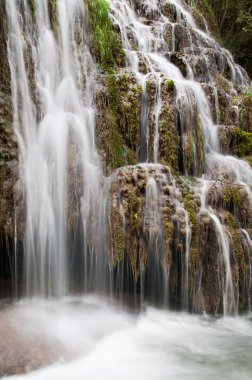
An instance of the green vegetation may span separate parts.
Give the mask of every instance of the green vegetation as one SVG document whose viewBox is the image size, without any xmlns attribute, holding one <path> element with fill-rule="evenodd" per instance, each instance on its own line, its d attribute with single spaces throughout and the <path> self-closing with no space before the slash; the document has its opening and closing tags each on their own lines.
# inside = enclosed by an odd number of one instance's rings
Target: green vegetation
<svg viewBox="0 0 252 380">
<path fill-rule="evenodd" d="M 230 209 L 234 207 L 238 207 L 239 208 L 241 204 L 241 195 L 239 189 L 239 187 L 235 185 L 227 184 L 229 185 L 226 185 L 224 190 L 223 197 L 224 204 Z"/>
<path fill-rule="evenodd" d="M 7 56 L 7 46 L 6 44 L 8 32 L 8 24 L 5 6 L 5 3 L 2 3 L 0 9 L 0 45 L 1 57 L 0 78 L 0 91 L 7 92 L 7 94 L 10 90 L 10 73 Z"/>
<path fill-rule="evenodd" d="M 126 244 L 128 257 L 130 266 L 131 266 L 135 281 L 139 278 L 140 273 L 139 264 L 139 258 L 138 254 L 139 250 L 139 240 L 140 232 L 142 228 L 142 207 L 140 198 L 137 195 L 137 194 L 133 187 L 129 192 L 128 197 L 128 206 L 126 211 L 127 227 Z"/>
<path fill-rule="evenodd" d="M 229 213 L 227 218 L 227 222 L 232 240 L 233 248 L 235 256 L 235 258 L 238 264 L 239 271 L 242 276 L 239 276 L 240 283 L 241 282 L 243 282 L 246 276 L 248 270 L 246 262 L 245 252 L 242 245 L 241 233 L 233 215 Z"/>
<path fill-rule="evenodd" d="M 175 84 L 173 80 L 170 79 L 166 81 L 166 86 L 168 91 L 174 91 L 175 89 Z"/>
<path fill-rule="evenodd" d="M 236 142 L 238 150 L 238 152 L 237 152 L 240 157 L 248 156 L 252 155 L 252 133 L 243 131 L 239 128 L 236 128 Z"/>
<path fill-rule="evenodd" d="M 191 225 L 192 236 L 191 241 L 190 265 L 191 270 L 195 273 L 197 271 L 199 264 L 199 230 L 197 214 L 197 207 L 193 199 L 192 193 L 188 193 L 185 198 L 184 206 L 186 211 L 187 211 L 188 215 Z"/>
<path fill-rule="evenodd" d="M 31 13 L 33 18 L 35 17 L 36 9 L 36 0 L 27 0 L 27 2 L 31 10 Z"/>
<path fill-rule="evenodd" d="M 230 152 L 235 155 L 243 158 L 252 156 L 252 132 L 248 132 L 238 127 L 232 126 L 229 127 L 219 131 L 220 141 L 224 150 L 225 151 Z M 247 124 L 248 130 L 251 130 L 251 126 Z M 248 116 L 247 113 L 244 117 L 244 118 Z M 242 118 L 240 116 L 240 121 Z"/>
<path fill-rule="evenodd" d="M 147 93 L 150 93 L 151 89 L 151 82 L 152 81 L 148 80 L 146 82 L 146 89 Z"/>
<path fill-rule="evenodd" d="M 123 149 L 122 138 L 120 132 L 118 128 L 118 111 L 117 113 L 118 98 L 119 96 L 116 81 L 116 77 L 114 74 L 110 74 L 108 78 L 109 103 L 109 110 L 111 118 L 109 133 L 109 139 L 110 161 L 111 169 L 113 170 L 119 167 L 124 165 L 123 154 Z"/>
<path fill-rule="evenodd" d="M 252 75 L 252 13 L 251 0 L 243 0 L 239 1 L 235 0 L 187 0 L 188 4 L 192 7 L 196 21 L 200 18 L 197 16 L 201 13 L 206 19 L 213 34 L 223 43 L 226 48 L 230 49 L 234 55 L 237 62 L 246 68 L 250 75 Z"/>
<path fill-rule="evenodd" d="M 105 71 L 112 72 L 115 67 L 115 64 L 121 65 L 124 62 L 125 56 L 120 39 L 114 28 L 114 26 L 109 13 L 109 6 L 106 0 L 87 0 L 88 16 L 89 25 L 90 29 L 91 47 L 92 52 L 101 66 Z"/>
<path fill-rule="evenodd" d="M 49 0 L 48 3 L 48 8 L 50 20 L 51 27 L 53 32 L 56 33 L 58 28 L 57 11 L 57 0 Z M 31 0 L 29 1 L 33 1 L 35 0 Z"/>
<path fill-rule="evenodd" d="M 205 159 L 205 152 L 204 139 L 201 126 L 201 122 L 198 114 L 194 114 L 194 119 L 191 124 L 190 128 L 187 132 L 184 139 L 183 150 L 184 166 L 186 175 L 200 175 L 201 172 L 204 165 Z"/>
<path fill-rule="evenodd" d="M 109 105 L 112 112 L 116 127 L 116 129 L 120 135 L 121 145 L 120 143 L 121 148 L 119 151 L 119 145 L 117 151 L 116 160 L 122 164 L 136 164 L 136 150 L 139 144 L 140 135 L 141 109 L 140 110 L 141 102 L 142 86 L 134 83 L 133 78 L 124 72 L 123 74 L 109 74 L 108 79 Z"/>
<path fill-rule="evenodd" d="M 159 149 L 161 160 L 161 164 L 168 165 L 173 173 L 178 173 L 178 166 L 179 144 L 179 138 L 178 133 L 176 127 L 175 119 L 176 115 L 174 109 L 166 104 L 162 109 L 160 116 L 159 125 Z"/>
<path fill-rule="evenodd" d="M 118 207 L 112 207 L 110 218 L 111 222 L 112 221 L 113 225 L 111 229 L 112 233 L 112 242 L 111 242 L 113 247 L 112 252 L 113 253 L 112 262 L 113 266 L 116 266 L 123 259 L 125 243 L 124 240 L 124 234 L 123 221 L 122 216 Z"/>
<path fill-rule="evenodd" d="M 241 110 L 240 116 L 243 116 L 243 121 L 241 125 L 243 125 L 242 129 L 243 129 L 249 132 L 252 132 L 252 93 L 251 86 L 243 96 L 243 107 Z"/>
</svg>

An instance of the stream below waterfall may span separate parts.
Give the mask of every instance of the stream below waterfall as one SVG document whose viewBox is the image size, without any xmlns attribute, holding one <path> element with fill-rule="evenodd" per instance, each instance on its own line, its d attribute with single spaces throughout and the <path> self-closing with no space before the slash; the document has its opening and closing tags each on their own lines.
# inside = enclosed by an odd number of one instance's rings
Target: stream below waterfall
<svg viewBox="0 0 252 380">
<path fill-rule="evenodd" d="M 80 298 L 68 297 L 61 301 L 49 300 L 24 300 L 11 306 L 2 307 L 0 313 L 0 373 L 12 375 L 9 379 L 64 380 L 96 379 L 109 380 L 146 380 L 150 379 L 163 380 L 211 380 L 247 380 L 251 379 L 252 369 L 251 355 L 252 349 L 252 322 L 250 316 L 233 318 L 215 318 L 170 312 L 147 306 L 141 313 L 135 313 L 104 298 L 92 295 Z M 13 374 L 28 373 L 18 376 Z"/>
</svg>

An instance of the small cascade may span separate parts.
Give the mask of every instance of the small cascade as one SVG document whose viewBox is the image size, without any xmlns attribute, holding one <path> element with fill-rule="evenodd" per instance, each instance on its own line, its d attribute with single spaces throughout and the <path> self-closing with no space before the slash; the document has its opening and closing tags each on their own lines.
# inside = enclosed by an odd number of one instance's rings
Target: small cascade
<svg viewBox="0 0 252 380">
<path fill-rule="evenodd" d="M 155 106 L 150 117 L 154 123 L 154 130 L 153 157 L 148 161 L 158 162 L 159 133 L 159 117 L 163 106 L 161 86 L 166 82 L 169 88 L 169 80 L 176 90 L 177 107 L 179 115 L 179 120 L 182 138 L 182 149 L 184 153 L 184 170 L 190 174 L 194 174 L 198 175 L 202 174 L 203 168 L 204 157 L 200 157 L 198 151 L 204 151 L 208 145 L 211 149 L 218 150 L 218 143 L 217 128 L 214 124 L 212 118 L 211 113 L 207 99 L 199 83 L 184 78 L 179 69 L 167 59 L 160 51 L 169 51 L 166 41 L 167 25 L 170 25 L 170 21 L 160 12 L 160 21 L 163 26 L 157 33 L 153 25 L 149 26 L 140 21 L 129 5 L 127 1 L 111 1 L 112 14 L 115 23 L 119 26 L 122 36 L 122 40 L 129 66 L 132 70 L 137 78 L 142 78 L 143 74 L 139 70 L 139 54 L 146 65 L 147 74 L 145 74 L 146 80 L 149 80 L 150 74 L 154 74 L 156 91 L 156 95 Z M 195 24 L 188 12 L 181 13 L 183 9 L 181 3 L 176 8 L 177 18 L 176 25 L 184 24 L 186 19 L 189 25 L 195 29 Z M 145 3 L 140 6 L 139 12 L 148 18 L 148 11 L 153 12 L 153 9 L 159 10 L 158 4 L 153 4 Z M 192 162 L 188 162 L 188 147 L 193 151 Z M 132 34 L 134 37 L 134 46 L 131 45 Z M 205 139 L 201 136 L 201 130 L 203 131 Z M 195 130 L 190 130 L 193 124 Z M 150 147 L 147 147 L 148 151 L 152 151 Z M 215 41 L 213 41 L 214 46 L 216 47 Z M 176 1 L 172 3 L 176 6 Z M 136 45 L 138 50 L 134 50 Z M 200 145 L 200 149 L 195 148 Z M 198 35 L 202 37 L 201 32 Z"/>
<path fill-rule="evenodd" d="M 222 256 L 222 260 L 224 263 L 225 282 L 224 280 L 222 285 L 223 289 L 223 311 L 225 316 L 237 311 L 234 297 L 234 293 L 232 275 L 231 267 L 230 262 L 229 249 L 228 240 L 225 232 L 223 227 L 220 222 L 219 218 L 214 215 L 215 214 L 210 214 L 212 220 L 215 222 L 216 232 L 220 249 Z M 221 268 L 221 273 L 224 270 Z"/>
<path fill-rule="evenodd" d="M 160 77 L 157 84 L 156 103 L 156 109 L 154 115 L 155 125 L 154 144 L 153 151 L 154 159 L 154 163 L 156 163 L 158 162 L 159 142 L 159 121 L 161 109 L 161 88 L 162 80 Z"/>
<path fill-rule="evenodd" d="M 145 280 L 153 284 L 158 284 L 150 289 L 151 293 L 151 297 L 153 300 L 157 296 L 156 293 L 164 290 L 164 305 L 168 305 L 168 300 L 165 299 L 167 295 L 166 285 L 170 279 L 165 277 L 169 275 L 169 267 L 162 256 L 164 251 L 164 239 L 163 222 L 161 214 L 161 199 L 162 195 L 160 192 L 158 185 L 157 180 L 147 174 L 146 191 L 146 201 L 144 213 L 144 221 L 145 227 L 144 227 L 147 232 L 148 244 L 147 242 L 148 256 L 151 255 L 152 267 L 154 269 L 151 274 L 151 277 Z M 159 282 L 160 274 L 159 275 L 160 268 L 160 263 L 163 268 L 164 283 L 163 284 Z M 145 299 L 144 295 L 142 295 L 142 299 Z M 142 278 L 144 277 L 142 273 Z"/>
<path fill-rule="evenodd" d="M 129 278 L 132 277 L 133 284 L 137 286 L 134 290 L 140 297 L 141 303 L 144 304 L 146 300 L 157 301 L 166 307 L 170 305 L 170 294 L 173 298 L 173 293 L 180 294 L 177 307 L 188 308 L 189 290 L 189 268 L 191 231 L 188 214 L 182 201 L 182 195 L 176 184 L 175 180 L 167 167 L 157 164 L 141 164 L 136 167 L 132 166 L 121 168 L 114 174 L 110 185 L 111 193 L 109 202 L 108 222 L 113 220 L 113 224 L 109 223 L 109 244 L 107 248 L 107 253 L 111 263 L 119 268 L 116 274 L 114 290 L 117 295 L 118 289 L 129 291 Z M 175 285 L 174 289 L 170 289 L 171 275 Z M 174 253 L 173 240 L 178 249 Z M 177 266 L 182 270 L 177 272 Z M 179 262 L 173 264 L 174 260 Z M 126 280 L 123 278 L 127 274 Z"/>
<path fill-rule="evenodd" d="M 229 252 L 229 240 L 226 229 L 221 223 L 219 219 L 214 213 L 212 209 L 208 206 L 207 201 L 208 192 L 210 184 L 209 180 L 203 180 L 202 187 L 201 210 L 202 213 L 207 212 L 212 220 L 213 221 L 216 234 L 218 242 L 219 250 L 219 257 L 218 261 L 219 269 L 219 273 L 225 273 L 225 277 L 219 278 L 223 294 L 223 311 L 224 315 L 228 315 L 234 312 L 235 314 L 237 311 L 237 303 L 235 300 L 233 283 L 231 266 Z"/>
</svg>

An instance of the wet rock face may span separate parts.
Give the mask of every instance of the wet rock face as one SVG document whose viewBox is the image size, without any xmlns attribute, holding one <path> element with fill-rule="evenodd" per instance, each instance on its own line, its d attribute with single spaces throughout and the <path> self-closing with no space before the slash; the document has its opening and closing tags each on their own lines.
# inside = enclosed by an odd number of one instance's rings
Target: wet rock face
<svg viewBox="0 0 252 380">
<path fill-rule="evenodd" d="M 221 303 L 223 291 L 222 286 L 219 275 L 219 270 L 223 270 L 218 263 L 219 259 L 218 257 L 219 249 L 216 232 L 214 226 L 213 222 L 207 213 L 202 213 L 199 217 L 199 233 L 201 237 L 201 242 L 199 247 L 199 251 L 200 259 L 202 267 L 202 291 L 204 302 L 204 306 L 207 313 L 215 314 L 215 313 L 219 312 L 222 307 Z"/>
<path fill-rule="evenodd" d="M 105 173 L 109 174 L 118 167 L 129 164 L 134 164 L 137 162 L 139 146 L 140 134 L 141 103 L 142 87 L 137 81 L 133 73 L 128 70 L 121 70 L 113 74 L 108 74 L 98 77 L 97 80 L 95 95 L 95 103 L 97 112 L 96 117 L 96 139 L 97 147 L 99 151 L 103 168 Z"/>
<path fill-rule="evenodd" d="M 179 158 L 179 133 L 177 127 L 176 91 L 176 89 L 173 81 L 169 81 L 169 78 L 164 77 L 159 86 L 154 75 L 149 75 L 146 84 L 147 99 L 146 104 L 148 108 L 147 127 L 147 159 L 149 163 L 155 161 L 155 142 L 157 126 L 157 120 L 156 109 L 159 95 L 161 95 L 162 101 L 162 106 L 159 113 L 158 128 L 159 135 L 158 144 L 156 147 L 157 151 L 157 160 L 164 165 L 168 165 L 174 172 L 178 172 Z"/>
<path fill-rule="evenodd" d="M 187 293 L 183 286 L 189 287 L 188 281 L 181 277 L 181 267 L 185 273 L 187 264 L 185 258 L 187 247 L 187 241 L 190 231 L 187 217 L 187 213 L 182 204 L 182 182 L 180 190 L 176 185 L 175 180 L 167 166 L 147 164 L 121 168 L 112 175 L 110 187 L 110 194 L 107 205 L 108 230 L 107 235 L 107 256 L 115 271 L 119 267 L 124 268 L 124 273 L 131 273 L 137 291 L 142 299 L 150 300 L 168 306 L 168 297 L 170 300 L 169 305 L 178 308 L 185 306 L 182 294 Z M 121 268 L 121 277 L 116 278 L 118 282 L 123 284 L 123 272 Z"/>
<path fill-rule="evenodd" d="M 0 18 L 1 22 L 0 29 L 0 51 L 1 57 L 0 78 L 0 90 L 5 92 L 9 94 L 10 92 L 10 70 L 7 57 L 7 44 L 8 28 L 8 24 L 5 5 L 5 1 L 1 0 L 0 5 Z"/>
<path fill-rule="evenodd" d="M 175 211 L 176 198 L 179 194 L 173 195 L 173 178 L 168 167 L 144 164 L 144 165 L 124 167 L 119 169 L 116 173 L 112 175 L 110 189 L 110 198 L 108 204 L 108 216 L 109 230 L 111 234 L 108 244 L 107 255 L 115 266 L 123 259 L 124 252 L 136 279 L 140 277 L 141 268 L 145 270 L 151 253 L 150 240 L 154 239 L 160 248 L 163 244 L 167 244 L 166 257 L 160 258 L 160 265 L 169 265 L 169 256 L 170 242 L 173 236 L 173 223 L 171 218 Z"/>
<path fill-rule="evenodd" d="M 14 132 L 12 124 L 12 101 L 10 93 L 10 70 L 7 57 L 7 46 L 8 24 L 5 6 L 5 1 L 1 0 L 0 5 L 0 56 L 1 60 L 0 75 L 0 255 L 1 279 L 4 285 L 0 287 L 0 295 L 5 296 L 11 294 L 11 264 L 13 257 L 15 222 L 15 209 L 20 199 L 20 194 L 18 188 L 18 153 L 17 138 Z M 23 227 L 22 201 L 19 205 L 19 209 L 16 213 L 17 229 L 20 237 Z"/>
<path fill-rule="evenodd" d="M 166 166 L 147 164 L 121 168 L 112 175 L 110 185 L 110 193 L 107 203 L 107 234 L 106 253 L 109 261 L 116 274 L 117 282 L 123 285 L 121 289 L 126 291 L 127 283 L 125 273 L 131 274 L 137 292 L 145 299 L 163 303 L 165 298 L 169 293 L 169 306 L 178 309 L 185 308 L 198 312 L 206 311 L 211 314 L 223 313 L 223 294 L 225 290 L 225 282 L 223 276 L 225 272 L 225 262 L 215 223 L 208 211 L 200 211 L 201 201 L 199 195 L 190 193 L 188 188 L 182 181 L 176 181 Z M 241 311 L 247 308 L 249 297 L 250 255 L 246 241 L 236 224 L 237 218 L 242 219 L 233 204 L 234 200 L 229 200 L 225 210 L 224 206 L 219 206 L 219 215 L 229 232 L 229 243 L 231 255 L 232 273 L 234 284 L 234 296 L 237 300 L 240 294 L 242 298 L 239 307 Z M 213 186 L 209 191 L 210 194 L 216 193 Z M 217 208 L 217 205 L 213 205 L 209 199 L 211 206 Z"/>
</svg>

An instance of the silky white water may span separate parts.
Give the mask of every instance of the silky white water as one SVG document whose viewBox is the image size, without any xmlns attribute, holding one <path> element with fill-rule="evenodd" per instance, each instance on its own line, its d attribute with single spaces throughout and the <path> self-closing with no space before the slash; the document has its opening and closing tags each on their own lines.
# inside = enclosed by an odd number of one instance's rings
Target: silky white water
<svg viewBox="0 0 252 380">
<path fill-rule="evenodd" d="M 20 177 L 24 186 L 26 205 L 25 259 L 26 294 L 36 293 L 62 295 L 66 294 L 69 288 L 69 265 L 67 227 L 67 219 L 69 208 L 75 207 L 68 193 L 68 185 L 75 176 L 79 178 L 82 197 L 76 201 L 80 206 L 83 228 L 83 256 L 87 253 L 87 235 L 97 235 L 99 220 L 97 214 L 99 209 L 100 185 L 99 179 L 100 173 L 99 160 L 94 141 L 95 110 L 93 104 L 93 96 L 95 67 L 87 45 L 85 30 L 85 3 L 81 0 L 58 0 L 57 5 L 57 14 L 58 22 L 57 37 L 52 31 L 49 20 L 48 0 L 38 0 L 34 17 L 27 2 L 23 1 L 23 9 L 17 0 L 6 2 L 9 25 L 8 55 L 11 72 L 11 81 L 15 132 L 18 137 L 20 152 Z M 30 54 L 32 69 L 27 64 L 27 54 Z M 33 76 L 31 89 L 31 74 Z"/>
<path fill-rule="evenodd" d="M 138 380 L 161 379 L 182 380 L 186 379 L 195 380 L 250 380 L 252 371 L 251 355 L 252 347 L 252 323 L 249 317 L 237 318 L 212 319 L 206 316 L 193 316 L 168 312 L 149 307 L 140 314 L 134 314 L 124 309 L 110 303 L 105 299 L 90 296 L 83 298 L 64 299 L 60 302 L 54 301 L 24 301 L 14 306 L 0 311 L 1 335 L 3 339 L 8 332 L 12 335 L 11 347 L 7 347 L 8 353 L 2 351 L 0 357 L 1 367 L 7 364 L 2 361 L 7 355 L 16 357 L 16 364 L 20 361 L 27 340 L 34 357 L 30 356 L 30 365 L 35 356 L 39 356 L 37 347 L 50 348 L 55 363 L 26 375 L 16 376 L 11 376 L 10 379 L 27 379 L 46 380 L 65 379 L 78 380 L 82 379 L 103 380 L 134 379 Z M 3 331 L 7 317 L 8 323 L 8 331 Z M 17 341 L 22 341 L 21 345 L 15 347 Z M 42 362 L 41 366 L 47 365 Z"/>
</svg>

